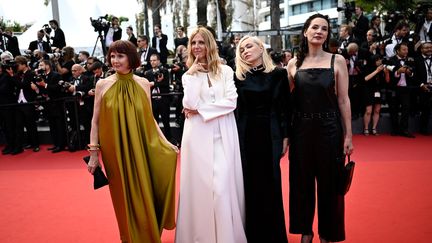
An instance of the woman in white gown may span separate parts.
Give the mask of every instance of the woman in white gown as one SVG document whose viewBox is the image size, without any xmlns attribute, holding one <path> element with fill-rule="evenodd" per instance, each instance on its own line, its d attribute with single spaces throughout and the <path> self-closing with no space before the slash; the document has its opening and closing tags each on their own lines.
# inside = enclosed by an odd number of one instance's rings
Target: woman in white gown
<svg viewBox="0 0 432 243">
<path fill-rule="evenodd" d="M 247 243 L 244 231 L 244 193 L 241 162 L 237 129 L 233 111 L 236 107 L 237 95 L 233 79 L 233 72 L 231 68 L 220 63 L 215 40 L 210 31 L 203 27 L 199 27 L 192 33 L 188 46 L 189 57 L 188 62 L 189 69 L 182 77 L 184 92 L 183 105 L 186 118 L 182 140 L 180 186 L 180 191 L 176 235 L 175 243 Z"/>
</svg>

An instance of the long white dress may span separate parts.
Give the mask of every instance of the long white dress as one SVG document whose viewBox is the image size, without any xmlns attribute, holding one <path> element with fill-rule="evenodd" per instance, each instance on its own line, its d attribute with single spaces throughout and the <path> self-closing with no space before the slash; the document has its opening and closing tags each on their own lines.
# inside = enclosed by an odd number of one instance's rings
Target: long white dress
<svg viewBox="0 0 432 243">
<path fill-rule="evenodd" d="M 242 169 L 237 128 L 233 112 L 236 106 L 237 94 L 233 79 L 233 70 L 229 67 L 223 64 L 218 78 L 210 77 L 212 88 L 208 88 L 207 73 L 197 73 L 193 75 L 184 74 L 182 79 L 184 90 L 183 106 L 189 109 L 198 110 L 199 114 L 185 120 L 181 151 L 180 192 L 179 199 L 176 235 L 175 243 L 247 243 L 244 228 L 244 193 Z"/>
</svg>

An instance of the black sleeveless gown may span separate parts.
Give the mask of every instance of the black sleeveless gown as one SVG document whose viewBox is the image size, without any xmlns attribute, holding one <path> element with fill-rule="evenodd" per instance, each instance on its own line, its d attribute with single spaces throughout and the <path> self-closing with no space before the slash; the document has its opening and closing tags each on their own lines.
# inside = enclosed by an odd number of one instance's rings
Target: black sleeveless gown
<svg viewBox="0 0 432 243">
<path fill-rule="evenodd" d="M 337 193 L 337 176 L 343 167 L 343 132 L 335 88 L 335 83 L 333 66 L 334 60 L 333 54 L 330 68 L 318 68 L 298 69 L 294 78 L 295 86 L 293 93 L 293 124 L 289 156 L 290 206 L 290 232 L 296 234 L 311 234 L 315 208 L 315 180 L 317 185 L 318 209 L 318 229 L 320 237 L 330 241 L 341 241 L 345 239 L 344 224 L 344 197 Z"/>
</svg>

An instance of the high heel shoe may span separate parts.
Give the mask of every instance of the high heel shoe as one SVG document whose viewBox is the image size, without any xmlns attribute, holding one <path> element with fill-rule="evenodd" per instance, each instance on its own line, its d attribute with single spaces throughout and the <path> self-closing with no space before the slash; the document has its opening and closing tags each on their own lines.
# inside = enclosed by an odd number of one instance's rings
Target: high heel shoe
<svg viewBox="0 0 432 243">
<path fill-rule="evenodd" d="M 366 136 L 370 135 L 369 134 L 369 130 L 368 129 L 364 129 L 363 134 Z"/>
<path fill-rule="evenodd" d="M 378 136 L 379 135 L 376 129 L 373 128 L 372 130 L 372 134 L 376 136 Z"/>
</svg>

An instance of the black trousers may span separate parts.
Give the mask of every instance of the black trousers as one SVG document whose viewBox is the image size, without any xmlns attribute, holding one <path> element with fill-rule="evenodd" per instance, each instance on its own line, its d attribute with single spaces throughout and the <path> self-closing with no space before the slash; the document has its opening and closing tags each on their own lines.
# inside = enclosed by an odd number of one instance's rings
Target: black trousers
<svg viewBox="0 0 432 243">
<path fill-rule="evenodd" d="M 172 138 L 172 135 L 170 127 L 170 98 L 168 97 L 163 97 L 159 98 L 153 98 L 152 101 L 152 105 L 153 115 L 156 121 L 159 123 L 161 119 L 163 126 L 164 126 L 162 130 L 166 138 L 169 140 Z"/>
<path fill-rule="evenodd" d="M 28 144 L 34 147 L 39 147 L 39 141 L 37 129 L 36 118 L 37 113 L 33 104 L 21 104 L 16 108 L 15 113 L 15 118 L 16 132 L 15 143 L 17 147 L 25 144 L 24 126 L 27 132 Z"/>
<path fill-rule="evenodd" d="M 392 129 L 392 133 L 408 132 L 409 125 L 408 122 L 409 121 L 410 105 L 411 98 L 410 97 L 410 89 L 407 87 L 396 87 L 394 91 L 393 95 L 390 99 L 389 103 L 389 107 Z M 401 114 L 399 120 L 399 110 Z"/>
<path fill-rule="evenodd" d="M 420 94 L 420 107 L 421 111 L 420 122 L 420 132 L 425 133 L 429 132 L 428 131 L 429 118 L 431 113 L 432 103 L 432 92 L 423 92 L 421 93 Z"/>
<path fill-rule="evenodd" d="M 337 242 L 345 240 L 344 203 L 344 196 L 338 193 L 338 180 L 344 164 L 343 157 L 343 138 L 342 129 L 339 118 L 320 119 L 304 118 L 295 118 L 293 124 L 293 135 L 291 141 L 289 156 L 289 183 L 290 193 L 289 202 L 290 232 L 294 234 L 304 234 L 308 235 L 312 234 L 312 228 L 315 212 L 315 195 L 317 195 L 318 209 L 318 230 L 319 236 L 329 241 Z"/>
<path fill-rule="evenodd" d="M 7 107 L 4 108 L 0 108 L 0 121 L 1 131 L 2 129 L 5 136 L 6 142 L 6 148 L 10 149 L 14 149 L 16 145 L 15 142 L 15 120 L 14 122 L 15 115 L 14 117 L 15 109 L 17 107 L 11 107 L 13 108 Z"/>
<path fill-rule="evenodd" d="M 48 119 L 50 131 L 50 133 L 52 140 L 54 146 L 62 148 L 62 149 L 66 147 L 66 128 L 65 111 L 64 104 L 61 100 L 57 102 L 53 102 L 46 104 L 46 116 Z"/>
</svg>

